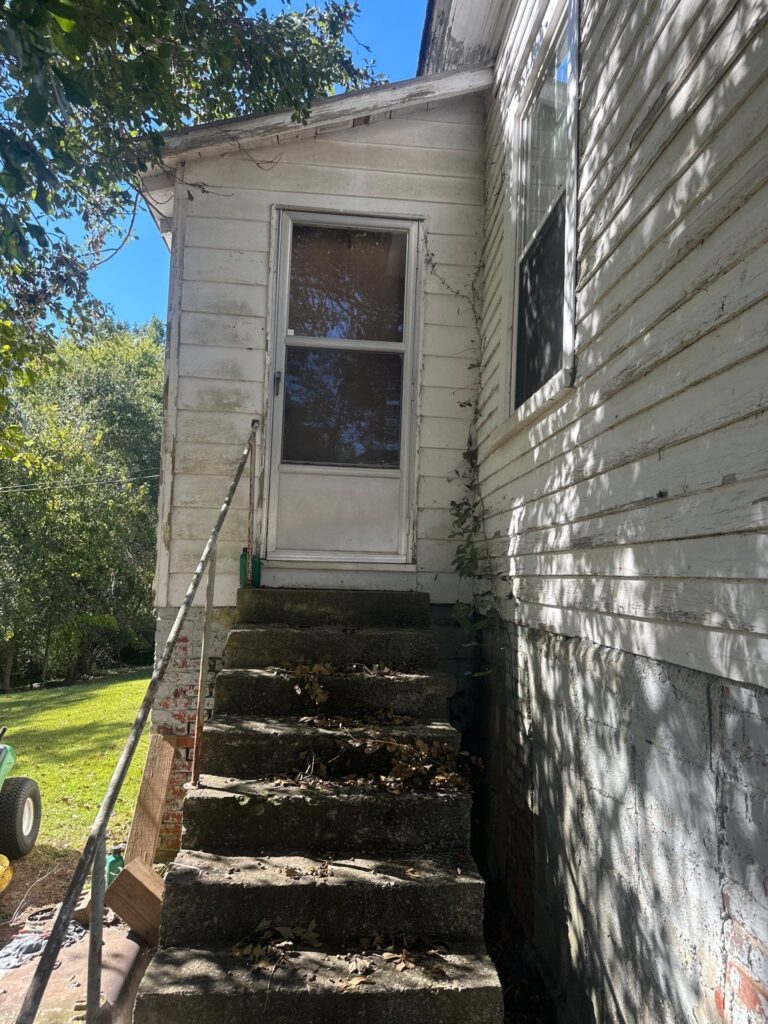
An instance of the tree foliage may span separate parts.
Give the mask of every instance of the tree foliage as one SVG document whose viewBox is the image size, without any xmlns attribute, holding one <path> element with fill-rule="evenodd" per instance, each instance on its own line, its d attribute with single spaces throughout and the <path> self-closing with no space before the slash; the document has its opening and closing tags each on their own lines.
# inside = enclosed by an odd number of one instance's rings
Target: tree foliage
<svg viewBox="0 0 768 1024">
<path fill-rule="evenodd" d="M 157 322 L 142 330 L 126 330 L 103 324 L 83 345 L 65 339 L 57 344 L 53 359 L 29 382 L 12 388 L 6 419 L 21 432 L 24 447 L 17 459 L 0 460 L 0 647 L 22 667 L 30 665 L 35 673 L 49 669 L 69 677 L 93 670 L 97 663 L 132 651 L 149 656 L 152 641 L 151 586 L 155 547 L 156 499 L 162 408 L 163 334 Z"/>
<path fill-rule="evenodd" d="M 289 7 L 273 18 L 244 0 L 0 0 L 0 401 L 13 373 L 42 351 L 51 350 L 61 324 L 76 338 L 102 313 L 88 294 L 88 271 L 107 255 L 104 248 L 111 231 L 136 209 L 138 173 L 161 160 L 164 132 L 204 121 L 292 108 L 296 120 L 306 119 L 312 99 L 339 86 L 361 87 L 375 80 L 370 65 L 357 66 L 344 42 L 359 8 L 353 0 L 330 0 L 297 12 Z M 84 226 L 86 242 L 77 249 L 60 226 L 73 217 Z"/>
</svg>

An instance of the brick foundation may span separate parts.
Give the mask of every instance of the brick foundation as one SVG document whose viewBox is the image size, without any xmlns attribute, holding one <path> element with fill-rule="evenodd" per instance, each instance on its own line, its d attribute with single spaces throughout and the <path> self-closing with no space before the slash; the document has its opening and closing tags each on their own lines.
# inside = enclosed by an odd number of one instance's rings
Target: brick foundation
<svg viewBox="0 0 768 1024">
<path fill-rule="evenodd" d="M 193 608 L 187 618 L 184 631 L 178 642 L 152 711 L 151 731 L 174 736 L 177 750 L 169 784 L 168 797 L 156 855 L 158 860 L 171 860 L 179 848 L 181 840 L 183 788 L 191 776 L 198 681 L 201 651 L 204 612 L 202 608 Z M 220 662 L 228 631 L 234 619 L 234 608 L 215 609 L 208 674 L 210 696 L 213 679 Z M 155 645 L 156 652 L 161 652 L 178 610 L 170 608 L 158 611 Z"/>
</svg>

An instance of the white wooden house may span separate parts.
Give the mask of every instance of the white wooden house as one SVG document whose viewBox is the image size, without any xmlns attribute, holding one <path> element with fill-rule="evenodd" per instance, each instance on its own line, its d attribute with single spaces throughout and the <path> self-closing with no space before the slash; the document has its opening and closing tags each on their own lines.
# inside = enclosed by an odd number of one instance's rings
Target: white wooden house
<svg viewBox="0 0 768 1024">
<path fill-rule="evenodd" d="M 171 239 L 172 271 L 156 595 L 162 635 L 183 594 L 253 419 L 259 420 L 259 474 L 254 535 L 266 585 L 423 589 L 441 607 L 468 590 L 453 570 L 450 503 L 465 498 L 476 446 L 484 534 L 496 579 L 496 632 L 487 642 L 497 673 L 477 687 L 487 766 L 482 818 L 487 877 L 523 928 L 570 1019 L 605 1021 L 764 1021 L 768 858 L 767 671 L 768 383 L 768 4 L 763 0 L 582 0 L 430 0 L 418 79 L 318 102 L 306 127 L 281 114 L 192 128 L 167 143 L 168 172 L 145 182 L 159 226 Z M 216 598 L 222 631 L 237 588 L 240 554 L 247 540 L 247 488 L 242 486 L 221 544 Z M 197 646 L 193 630 L 154 721 L 184 733 Z"/>
</svg>

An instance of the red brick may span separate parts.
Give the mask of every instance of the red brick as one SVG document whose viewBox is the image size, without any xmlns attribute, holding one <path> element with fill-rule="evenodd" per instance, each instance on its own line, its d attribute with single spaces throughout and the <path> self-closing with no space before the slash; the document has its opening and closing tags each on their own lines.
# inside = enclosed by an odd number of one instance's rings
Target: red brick
<svg viewBox="0 0 768 1024">
<path fill-rule="evenodd" d="M 728 984 L 733 994 L 733 999 L 751 1013 L 756 1020 L 768 1023 L 768 988 L 759 982 L 737 961 L 730 959 L 728 969 Z"/>
</svg>

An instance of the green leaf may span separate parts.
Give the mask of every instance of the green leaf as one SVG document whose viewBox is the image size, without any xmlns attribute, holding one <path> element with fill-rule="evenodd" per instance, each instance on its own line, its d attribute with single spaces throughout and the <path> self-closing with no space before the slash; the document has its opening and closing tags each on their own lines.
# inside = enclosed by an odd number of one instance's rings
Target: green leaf
<svg viewBox="0 0 768 1024">
<path fill-rule="evenodd" d="M 34 125 L 38 127 L 42 125 L 45 121 L 49 111 L 48 99 L 32 84 L 26 98 L 19 109 L 19 115 L 25 117 Z"/>
<path fill-rule="evenodd" d="M 53 13 L 53 17 L 63 31 L 67 33 L 71 32 L 75 27 L 76 23 L 72 18 L 66 17 Z"/>
</svg>

